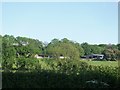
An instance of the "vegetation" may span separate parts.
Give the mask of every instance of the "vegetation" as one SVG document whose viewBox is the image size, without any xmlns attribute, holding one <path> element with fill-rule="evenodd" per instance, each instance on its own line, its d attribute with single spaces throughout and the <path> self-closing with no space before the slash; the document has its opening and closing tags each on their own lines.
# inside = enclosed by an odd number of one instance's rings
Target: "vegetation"
<svg viewBox="0 0 120 90">
<path fill-rule="evenodd" d="M 96 66 L 103 66 L 114 67 L 118 67 L 118 61 L 83 61 L 85 62 L 89 64 L 89 65 Z"/>
<path fill-rule="evenodd" d="M 76 42 L 71 41 L 66 38 L 60 40 L 56 39 L 53 39 L 50 43 L 46 44 L 36 39 L 34 39 L 23 37 L 16 37 L 8 35 L 3 35 L 5 36 L 0 36 L 0 44 L 2 45 L 0 48 L 1 52 L 0 53 L 1 57 L 0 62 L 2 59 L 2 66 L 1 64 L 3 76 L 3 88 L 47 88 L 58 88 L 56 87 L 65 88 L 65 87 L 72 88 L 81 88 L 94 87 L 96 88 L 101 87 L 99 88 L 106 87 L 110 87 L 108 88 L 115 87 L 113 88 L 119 87 L 120 78 L 120 74 L 117 72 L 120 70 L 118 65 L 117 65 L 120 55 L 120 44 L 114 45 L 115 44 L 109 45 L 104 44 L 96 45 L 91 45 L 87 43 L 84 43 L 80 44 Z M 89 55 L 90 54 L 104 54 L 105 58 L 104 57 L 104 61 L 84 61 L 80 60 L 80 57 L 85 55 Z M 50 56 L 52 56 L 52 58 L 37 59 L 35 56 L 37 54 L 42 54 Z M 61 59 L 58 57 L 62 56 L 66 58 Z M 113 67 L 109 66 L 110 62 Z"/>
<path fill-rule="evenodd" d="M 86 64 L 88 63 L 76 61 L 74 62 L 66 60 L 61 60 L 57 61 L 53 60 L 49 61 L 46 59 L 39 62 L 40 67 L 35 66 L 35 68 L 30 68 L 32 69 L 26 70 L 25 68 L 14 70 L 4 71 L 3 74 L 3 88 L 41 88 L 79 88 L 100 88 L 119 88 L 120 75 L 118 75 L 118 67 L 99 66 L 94 66 Z"/>
</svg>

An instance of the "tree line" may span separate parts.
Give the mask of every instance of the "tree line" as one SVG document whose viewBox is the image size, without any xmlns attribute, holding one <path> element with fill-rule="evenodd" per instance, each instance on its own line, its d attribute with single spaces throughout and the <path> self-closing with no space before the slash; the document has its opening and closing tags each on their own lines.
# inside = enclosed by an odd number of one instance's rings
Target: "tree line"
<svg viewBox="0 0 120 90">
<path fill-rule="evenodd" d="M 81 44 L 77 42 L 72 41 L 66 38 L 60 39 L 62 40 L 57 39 L 53 39 L 50 43 L 42 43 L 44 42 L 37 40 L 39 39 L 35 39 L 24 37 L 19 37 L 21 36 L 15 37 L 11 35 L 3 35 L 5 36 L 0 35 L 0 43 L 1 47 L 0 48 L 1 52 L 0 54 L 2 58 L 2 65 L 6 67 L 11 65 L 16 62 L 17 59 L 24 58 L 34 58 L 35 54 L 38 54 L 51 55 L 56 59 L 58 59 L 59 56 L 69 57 L 71 61 L 72 60 L 76 60 L 80 59 L 81 56 L 92 54 L 104 54 L 105 57 L 104 60 L 118 60 L 118 59 L 120 56 L 120 44 L 114 45 L 116 44 L 106 44 L 92 45 L 85 42 Z"/>
</svg>

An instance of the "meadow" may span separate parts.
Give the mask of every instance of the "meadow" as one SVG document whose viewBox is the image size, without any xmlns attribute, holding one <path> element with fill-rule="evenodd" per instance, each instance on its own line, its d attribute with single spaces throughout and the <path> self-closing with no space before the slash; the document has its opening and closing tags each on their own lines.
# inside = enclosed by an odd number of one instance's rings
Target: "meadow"
<svg viewBox="0 0 120 90">
<path fill-rule="evenodd" d="M 100 65 L 104 66 L 107 66 L 118 67 L 119 61 L 88 61 L 84 60 L 84 62 L 88 63 L 89 65 L 98 66 L 102 66 Z M 83 61 L 82 59 L 81 61 Z"/>
</svg>

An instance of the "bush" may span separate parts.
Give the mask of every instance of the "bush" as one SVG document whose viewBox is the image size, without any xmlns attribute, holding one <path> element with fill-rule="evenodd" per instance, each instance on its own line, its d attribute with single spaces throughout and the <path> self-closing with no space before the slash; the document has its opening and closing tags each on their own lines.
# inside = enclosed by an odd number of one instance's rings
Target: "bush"
<svg viewBox="0 0 120 90">
<path fill-rule="evenodd" d="M 120 75 L 117 74 L 119 69 L 118 67 L 114 67 L 96 66 L 89 65 L 85 62 L 80 61 L 76 60 L 49 60 L 45 59 L 41 60 L 26 58 L 21 58 L 19 62 L 20 65 L 25 65 L 25 67 L 15 72 L 11 71 L 3 72 L 3 87 L 9 87 L 26 88 L 24 87 L 33 88 L 52 88 L 61 87 L 65 88 L 66 87 L 73 88 L 78 87 L 76 88 L 89 87 L 118 87 L 118 83 L 120 80 Z M 29 69 L 25 71 L 26 68 Z M 92 81 L 97 83 L 92 83 Z M 107 85 L 109 86 L 104 86 Z M 24 61 L 25 60 L 27 61 Z"/>
</svg>

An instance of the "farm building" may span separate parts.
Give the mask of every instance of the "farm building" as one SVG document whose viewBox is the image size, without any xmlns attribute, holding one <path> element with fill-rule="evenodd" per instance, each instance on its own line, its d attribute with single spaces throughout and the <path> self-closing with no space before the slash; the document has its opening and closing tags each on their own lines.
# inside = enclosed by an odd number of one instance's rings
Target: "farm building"
<svg viewBox="0 0 120 90">
<path fill-rule="evenodd" d="M 104 55 L 102 54 L 93 54 L 89 55 L 81 57 L 83 59 L 103 59 L 104 57 Z"/>
<path fill-rule="evenodd" d="M 36 54 L 34 57 L 38 59 L 48 58 L 52 58 L 53 56 L 46 55 L 42 54 Z M 68 58 L 61 55 L 58 57 L 61 59 L 63 59 Z"/>
<path fill-rule="evenodd" d="M 50 58 L 50 56 L 41 54 L 37 54 L 33 57 L 41 59 L 46 58 Z"/>
</svg>

